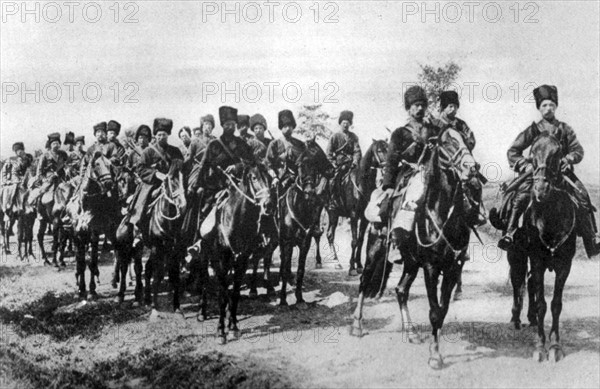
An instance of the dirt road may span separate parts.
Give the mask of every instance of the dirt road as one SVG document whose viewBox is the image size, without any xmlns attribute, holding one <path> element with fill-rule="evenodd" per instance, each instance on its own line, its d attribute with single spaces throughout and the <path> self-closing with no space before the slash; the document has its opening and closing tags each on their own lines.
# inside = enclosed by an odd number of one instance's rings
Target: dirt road
<svg viewBox="0 0 600 389">
<path fill-rule="evenodd" d="M 195 320 L 196 297 L 184 298 L 185 318 L 164 311 L 160 320 L 150 321 L 148 309 L 130 307 L 132 295 L 119 307 L 111 301 L 116 293 L 110 286 L 110 258 L 105 258 L 101 267 L 100 301 L 83 305 L 75 299 L 74 266 L 70 258 L 66 270 L 58 272 L 37 262 L 24 264 L 6 255 L 0 265 L 0 387 L 59 386 L 135 387 L 151 385 L 225 387 L 553 387 L 597 387 L 600 383 L 600 344 L 599 265 L 598 261 L 576 260 L 567 284 L 561 320 L 561 329 L 566 358 L 558 363 L 537 363 L 532 360 L 534 329 L 527 327 L 517 332 L 509 323 L 513 288 L 507 283 L 508 267 L 504 255 L 491 244 L 498 237 L 485 234 L 485 246 L 473 241 L 470 262 L 465 265 L 463 298 L 452 303 L 446 322 L 441 349 L 446 366 L 435 372 L 427 366 L 429 337 L 428 307 L 422 275 L 415 281 L 409 303 L 413 320 L 427 342 L 412 345 L 399 330 L 400 316 L 393 290 L 402 269 L 395 268 L 382 300 L 366 302 L 365 327 L 368 332 L 363 338 L 350 337 L 348 330 L 358 286 L 358 278 L 347 277 L 347 270 L 334 270 L 333 263 L 326 263 L 323 270 L 314 270 L 313 256 L 309 256 L 305 298 L 309 303 L 309 309 L 279 308 L 275 300 L 247 298 L 248 289 L 240 305 L 242 337 L 219 347 L 215 341 L 216 324 L 214 298 L 210 309 L 211 319 L 201 324 Z M 342 258 L 347 258 L 349 243 L 348 227 L 341 227 L 337 236 Z M 546 276 L 547 296 L 551 294 L 554 275 Z M 168 296 L 165 290 L 163 309 L 168 311 Z M 549 329 L 550 317 L 548 313 L 545 326 Z M 294 303 L 293 291 L 287 302 Z"/>
</svg>

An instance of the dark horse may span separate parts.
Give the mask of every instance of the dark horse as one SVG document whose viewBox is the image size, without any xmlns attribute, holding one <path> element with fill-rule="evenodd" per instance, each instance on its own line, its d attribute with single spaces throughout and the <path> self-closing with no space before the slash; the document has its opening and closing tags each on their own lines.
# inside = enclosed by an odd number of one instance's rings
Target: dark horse
<svg viewBox="0 0 600 389">
<path fill-rule="evenodd" d="M 62 217 L 65 211 L 66 205 L 73 193 L 73 183 L 69 180 L 62 180 L 56 177 L 55 182 L 47 192 L 40 196 L 38 196 L 40 189 L 39 187 L 32 190 L 29 196 L 30 201 L 33 197 L 34 206 L 39 216 L 39 227 L 37 235 L 38 244 L 40 249 L 41 255 L 44 261 L 44 265 L 50 265 L 47 254 L 44 247 L 44 242 L 45 232 L 50 224 L 52 228 L 53 241 L 52 245 L 53 259 L 52 263 L 55 267 L 66 266 L 64 262 L 64 253 L 66 245 L 66 237 L 63 226 Z"/>
<path fill-rule="evenodd" d="M 416 214 L 414 227 L 411 233 L 406 233 L 400 244 L 400 250 L 404 263 L 403 273 L 396 290 L 397 297 L 402 318 L 402 332 L 407 331 L 409 340 L 420 342 L 420 337 L 412 325 L 407 306 L 408 297 L 410 288 L 417 275 L 419 268 L 423 268 L 430 309 L 429 314 L 433 338 L 430 348 L 429 366 L 437 370 L 444 365 L 439 349 L 440 332 L 449 307 L 452 291 L 456 284 L 462 269 L 461 252 L 469 243 L 469 227 L 465 220 L 480 211 L 465 194 L 470 192 L 470 186 L 480 185 L 477 176 L 477 165 L 459 133 L 450 128 L 443 131 L 440 135 L 429 140 L 431 147 L 425 147 L 418 170 L 422 173 L 412 177 L 409 187 L 416 180 L 424 180 L 424 193 Z M 359 301 L 355 313 L 351 333 L 355 335 L 362 335 L 362 310 L 365 290 L 376 291 L 384 287 L 392 264 L 386 262 L 386 250 L 380 239 L 370 240 L 375 246 L 368 248 L 367 267 L 361 278 Z M 391 221 L 401 208 L 404 196 L 393 196 Z M 371 265 L 383 270 L 383 277 L 365 277 Z M 438 298 L 438 281 L 441 274 L 443 278 L 441 284 L 441 304 Z M 377 285 L 367 285 L 374 281 Z M 379 262 L 378 266 L 370 261 Z"/>
<path fill-rule="evenodd" d="M 172 302 L 174 311 L 183 314 L 180 308 L 180 262 L 184 251 L 176 249 L 175 245 L 181 235 L 181 227 L 187 204 L 185 194 L 183 176 L 177 165 L 173 164 L 161 186 L 159 196 L 149 205 L 150 217 L 142 230 L 145 245 L 151 250 L 144 274 L 146 287 L 144 302 L 152 305 L 153 310 L 151 318 L 158 316 L 158 297 L 160 285 L 164 277 L 166 268 L 168 272 L 169 281 L 173 288 Z M 125 280 L 126 269 L 127 263 L 120 264 L 121 274 L 121 289 Z M 141 279 L 140 275 L 136 275 L 136 290 L 140 285 Z"/>
<path fill-rule="evenodd" d="M 17 258 L 21 260 L 28 260 L 30 255 L 35 258 L 33 251 L 33 225 L 36 217 L 35 208 L 29 204 L 28 200 L 30 191 L 31 180 L 31 174 L 28 168 L 21 182 L 5 186 L 1 189 L 0 198 L 1 207 L 0 208 L 0 224 L 4 241 L 4 252 L 10 255 L 10 238 L 12 227 L 17 222 Z M 21 249 L 24 244 L 24 256 Z"/>
<path fill-rule="evenodd" d="M 528 285 L 529 295 L 529 305 L 528 318 L 532 326 L 537 324 L 538 334 L 533 356 L 535 360 L 542 361 L 546 359 L 544 320 L 547 308 L 544 293 L 544 277 L 546 269 L 556 272 L 553 298 L 551 303 L 552 325 L 549 337 L 550 342 L 549 359 L 558 362 L 564 355 L 560 344 L 559 327 L 559 319 L 562 308 L 562 297 L 565 284 L 569 274 L 576 247 L 576 211 L 574 202 L 565 190 L 559 165 L 563 155 L 560 143 L 556 138 L 548 134 L 542 134 L 532 144 L 530 153 L 534 169 L 530 208 L 526 214 L 523 229 L 518 231 L 515 248 L 507 253 L 510 269 L 510 275 L 514 293 L 514 299 L 512 311 L 512 321 L 518 330 L 521 326 L 520 315 L 523 305 L 523 299 L 529 258 L 531 269 Z"/>
<path fill-rule="evenodd" d="M 79 298 L 84 299 L 97 299 L 95 278 L 99 278 L 98 261 L 98 246 L 100 235 L 104 234 L 114 239 L 116 229 L 120 214 L 116 184 L 116 171 L 108 158 L 97 152 L 88 165 L 86 170 L 81 178 L 81 182 L 67 205 L 67 213 L 76 247 L 76 276 L 79 292 Z M 89 295 L 86 291 L 85 271 L 86 267 L 86 256 L 88 245 L 91 245 L 91 254 L 89 263 L 87 264 L 90 271 Z"/>
<path fill-rule="evenodd" d="M 297 159 L 298 173 L 296 179 L 278 198 L 278 210 L 277 227 L 279 234 L 280 255 L 281 259 L 280 268 L 280 277 L 282 285 L 280 293 L 280 305 L 287 306 L 286 295 L 287 282 L 290 278 L 291 274 L 292 256 L 294 247 L 298 245 L 299 251 L 295 290 L 296 304 L 300 307 L 305 307 L 306 305 L 302 296 L 302 288 L 307 254 L 310 248 L 311 240 L 315 233 L 314 229 L 320 218 L 321 208 L 321 202 L 316 192 L 316 186 L 319 182 L 319 170 L 309 152 L 305 151 Z"/>
<path fill-rule="evenodd" d="M 239 334 L 237 315 L 237 309 L 240 297 L 240 290 L 247 267 L 249 257 L 256 252 L 260 242 L 260 222 L 263 216 L 268 215 L 271 210 L 270 179 L 266 169 L 262 164 L 245 165 L 242 179 L 239 184 L 225 172 L 230 182 L 227 198 L 216 204 L 216 228 L 204 238 L 200 255 L 204 264 L 209 262 L 214 270 L 219 283 L 219 322 L 217 332 L 217 338 L 220 344 L 226 343 L 225 320 L 228 306 L 230 312 L 228 327 L 234 337 L 238 338 Z M 229 274 L 233 268 L 233 291 L 229 293 L 228 288 L 230 283 Z"/>
<path fill-rule="evenodd" d="M 339 217 L 349 217 L 352 236 L 351 246 L 352 250 L 350 261 L 349 275 L 354 276 L 362 272 L 361 253 L 368 222 L 363 215 L 371 194 L 376 187 L 377 170 L 383 167 L 387 152 L 387 142 L 382 140 L 374 140 L 362 158 L 355 177 L 353 171 L 348 171 L 341 180 L 340 191 L 341 201 L 336 200 L 339 204 L 327 209 L 329 220 L 327 238 L 336 262 L 339 262 L 335 245 L 335 233 L 338 223 Z"/>
</svg>

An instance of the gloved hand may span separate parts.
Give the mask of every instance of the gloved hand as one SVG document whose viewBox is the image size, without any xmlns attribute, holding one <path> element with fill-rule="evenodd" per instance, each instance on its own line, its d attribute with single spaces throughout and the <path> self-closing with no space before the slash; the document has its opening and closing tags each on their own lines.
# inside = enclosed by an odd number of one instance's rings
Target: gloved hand
<svg viewBox="0 0 600 389">
<path fill-rule="evenodd" d="M 229 174 L 235 174 L 237 170 L 235 165 L 229 165 L 225 170 L 226 173 Z"/>
<path fill-rule="evenodd" d="M 162 181 L 164 181 L 167 175 L 163 173 L 159 172 L 156 172 L 155 175 L 156 178 Z"/>
<path fill-rule="evenodd" d="M 563 173 L 566 173 L 572 170 L 572 166 L 569 161 L 568 158 L 565 157 L 561 159 L 560 164 L 560 168 Z"/>
<path fill-rule="evenodd" d="M 524 163 L 521 168 L 521 173 L 523 174 L 534 171 L 533 164 L 529 162 Z"/>
</svg>

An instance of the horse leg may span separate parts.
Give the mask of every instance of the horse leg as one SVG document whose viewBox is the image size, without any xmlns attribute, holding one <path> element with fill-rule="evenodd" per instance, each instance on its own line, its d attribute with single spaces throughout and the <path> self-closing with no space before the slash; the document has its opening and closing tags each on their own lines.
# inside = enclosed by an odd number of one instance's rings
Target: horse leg
<svg viewBox="0 0 600 389">
<path fill-rule="evenodd" d="M 99 297 L 96 291 L 96 279 L 99 279 L 98 258 L 99 255 L 98 252 L 99 236 L 95 233 L 91 233 L 90 240 L 91 248 L 91 252 L 89 266 L 90 274 L 89 291 L 88 295 L 90 300 L 95 300 Z"/>
<path fill-rule="evenodd" d="M 357 306 L 354 312 L 353 317 L 353 322 L 350 328 L 349 332 L 351 336 L 362 337 L 363 335 L 363 314 L 364 296 L 364 292 L 360 291 L 358 298 Z"/>
<path fill-rule="evenodd" d="M 267 250 L 259 250 L 259 251 L 252 255 L 251 259 L 252 267 L 252 275 L 250 281 L 250 285 L 249 298 L 256 298 L 258 294 L 257 287 L 258 269 L 261 258 L 264 258 L 265 252 Z"/>
<path fill-rule="evenodd" d="M 58 229 L 58 243 L 59 241 L 58 250 L 58 262 L 61 267 L 66 267 L 64 260 L 66 245 L 67 243 L 68 233 L 62 226 L 56 229 Z"/>
<path fill-rule="evenodd" d="M 357 248 L 355 257 L 354 261 L 357 269 L 358 274 L 362 274 L 363 268 L 361 261 L 362 249 L 366 232 L 369 222 L 361 214 L 358 233 Z"/>
<path fill-rule="evenodd" d="M 537 338 L 533 355 L 533 360 L 540 362 L 544 361 L 547 357 L 547 353 L 545 347 L 545 342 L 546 340 L 544 326 L 544 318 L 546 313 L 547 307 L 544 294 L 544 279 L 545 267 L 541 258 L 532 258 L 532 275 L 535 285 L 535 296 L 537 312 L 537 325 L 538 329 Z"/>
<path fill-rule="evenodd" d="M 430 347 L 430 355 L 428 363 L 430 367 L 437 370 L 443 368 L 443 360 L 439 351 L 439 343 L 440 331 L 443 321 L 443 309 L 438 302 L 437 288 L 439 277 L 439 271 L 433 267 L 432 263 L 426 263 L 423 269 L 430 309 L 429 313 L 429 317 L 432 328 L 432 334 L 433 338 Z"/>
<path fill-rule="evenodd" d="M 180 314 L 180 315 L 184 316 L 183 312 L 180 307 L 180 261 L 183 256 L 185 252 L 185 246 L 181 246 L 181 248 L 174 248 L 171 254 L 166 258 L 168 269 L 169 282 L 171 283 L 173 290 L 172 302 L 173 304 L 173 311 Z"/>
<path fill-rule="evenodd" d="M 153 277 L 152 288 L 152 307 L 153 311 L 158 311 L 159 307 L 158 299 L 159 289 L 165 274 L 165 251 L 162 242 L 156 242 L 153 247 L 153 251 L 155 251 L 154 262 L 152 266 Z"/>
<path fill-rule="evenodd" d="M 329 222 L 327 232 L 327 237 L 330 248 L 332 250 L 335 262 L 336 262 L 335 269 L 343 269 L 339 261 L 335 244 L 334 239 L 335 241 L 335 232 L 338 224 L 339 216 L 333 211 L 328 211 L 329 218 Z"/>
<path fill-rule="evenodd" d="M 275 293 L 275 289 L 272 285 L 270 281 L 271 277 L 270 276 L 270 270 L 272 262 L 272 258 L 274 250 L 275 250 L 276 246 L 275 244 L 270 244 L 266 250 L 265 249 L 265 254 L 263 258 L 263 283 L 267 291 L 267 296 L 272 297 Z"/>
<path fill-rule="evenodd" d="M 45 233 L 47 227 L 47 223 L 43 218 L 40 222 L 40 223 L 37 236 L 38 244 L 42 258 L 44 261 L 44 265 L 50 265 L 52 264 L 48 261 L 47 254 L 44 247 L 44 243 Z"/>
<path fill-rule="evenodd" d="M 529 275 L 528 273 L 527 278 L 528 304 L 528 310 L 527 317 L 529 321 L 531 327 L 536 327 L 538 322 L 537 311 L 537 304 L 536 289 L 537 289 L 536 285 L 535 280 L 530 269 Z M 528 265 L 524 264 L 525 268 Z"/>
<path fill-rule="evenodd" d="M 144 305 L 152 305 L 152 293 L 151 282 L 153 274 L 153 269 L 155 260 L 156 252 L 155 248 L 151 248 L 151 251 L 148 259 L 146 265 L 144 272 L 145 287 L 144 294 Z"/>
<path fill-rule="evenodd" d="M 359 222 L 357 217 L 350 217 L 350 223 L 351 237 L 352 235 L 351 242 L 351 254 L 349 262 L 349 267 L 348 276 L 357 276 L 358 274 L 355 268 L 355 262 L 357 246 L 358 234 L 358 222 Z"/>
<path fill-rule="evenodd" d="M 321 235 L 314 235 L 313 237 L 315 242 L 316 254 L 315 258 L 316 262 L 315 267 L 317 269 L 322 269 L 322 259 L 320 251 L 320 243 Z"/>
<path fill-rule="evenodd" d="M 121 304 L 124 300 L 126 288 L 126 283 L 124 280 L 126 276 L 128 268 L 129 263 L 131 259 L 131 249 L 126 247 L 119 247 L 118 243 L 115 250 L 115 259 L 118 265 L 118 270 L 121 276 L 121 281 L 119 284 L 119 290 L 115 299 L 115 302 Z"/>
<path fill-rule="evenodd" d="M 310 247 L 311 240 L 311 236 L 307 235 L 302 243 L 300 247 L 296 280 L 295 294 L 296 300 L 296 307 L 302 309 L 306 309 L 307 307 L 302 295 L 302 290 L 305 271 L 306 258 Z"/>
<path fill-rule="evenodd" d="M 140 241 L 136 246 L 133 247 L 133 260 L 134 262 L 133 269 L 135 273 L 135 280 L 134 301 L 133 306 L 135 307 L 139 306 L 142 302 L 143 298 L 143 280 L 142 282 L 143 274 L 143 266 L 142 262 L 143 256 L 143 245 Z M 128 260 L 131 261 L 131 259 Z"/>
<path fill-rule="evenodd" d="M 207 319 L 207 304 L 208 298 L 207 294 L 208 288 L 208 282 L 210 281 L 208 269 L 209 265 L 208 245 L 203 241 L 201 244 L 201 249 L 199 258 L 194 264 L 194 268 L 197 273 L 195 277 L 196 290 L 200 296 L 199 310 L 197 316 L 197 321 L 202 322 Z"/>
<path fill-rule="evenodd" d="M 9 226 L 7 229 L 5 226 L 6 224 L 3 220 L 2 224 L 3 226 L 2 231 L 4 250 L 4 254 L 9 255 L 11 254 L 10 245 L 10 221 L 9 224 L 8 222 Z M 3 217 L 7 217 L 6 215 Z"/>
<path fill-rule="evenodd" d="M 245 255 L 240 255 L 235 261 L 234 277 L 231 303 L 230 310 L 230 316 L 229 320 L 228 327 L 234 339 L 239 339 L 240 335 L 240 331 L 238 327 L 237 313 L 237 309 L 239 304 L 240 296 L 240 291 L 244 276 L 246 272 L 248 257 Z"/>
<path fill-rule="evenodd" d="M 281 256 L 280 271 L 281 286 L 280 295 L 280 306 L 287 306 L 288 304 L 286 300 L 287 292 L 287 282 L 289 275 L 289 271 L 292 259 L 293 245 L 291 240 L 286 240 L 281 242 L 280 249 L 280 258 Z M 290 265 L 287 264 L 290 263 Z"/>
<path fill-rule="evenodd" d="M 79 293 L 79 299 L 85 300 L 87 296 L 86 290 L 85 275 L 85 271 L 86 263 L 85 259 L 86 251 L 86 245 L 82 237 L 77 237 L 76 244 L 77 248 L 75 258 L 76 256 L 76 279 L 78 287 Z"/>
<path fill-rule="evenodd" d="M 527 256 L 523 257 L 522 253 L 517 252 L 513 250 L 509 250 L 507 253 L 507 258 L 509 263 L 510 273 L 510 277 L 513 288 L 513 302 L 511 323 L 513 323 L 516 329 L 521 329 L 521 324 L 520 316 L 523 306 L 523 298 L 525 287 L 527 268 Z M 532 304 L 531 300 L 529 304 Z"/>
<path fill-rule="evenodd" d="M 418 328 L 412 323 L 407 304 L 409 296 L 410 289 L 418 273 L 419 268 L 413 261 L 405 261 L 403 272 L 398 284 L 395 289 L 401 315 L 402 324 L 401 325 L 401 331 L 403 335 L 403 340 L 407 340 L 411 343 L 420 343 L 422 342 Z"/>
<path fill-rule="evenodd" d="M 227 311 L 227 307 L 229 299 L 228 294 L 228 269 L 224 263 L 225 259 L 223 253 L 219 252 L 213 266 L 217 275 L 219 286 L 218 301 L 219 299 L 219 321 L 217 331 L 217 343 L 222 345 L 226 343 L 225 322 Z"/>
<path fill-rule="evenodd" d="M 59 263 L 58 265 L 57 257 L 59 252 L 60 238 L 60 232 L 59 230 L 57 217 L 52 218 L 52 233 L 53 239 L 52 248 L 53 256 L 53 260 L 52 262 L 55 268 L 59 268 Z"/>
<path fill-rule="evenodd" d="M 549 349 L 549 360 L 552 362 L 557 362 L 564 358 L 564 353 L 560 344 L 559 325 L 559 320 L 562 309 L 562 300 L 564 288 L 567 279 L 570 272 L 571 261 L 566 261 L 562 267 L 556 269 L 556 274 L 553 301 L 551 302 L 552 326 L 549 335 L 549 340 L 550 344 Z"/>
</svg>

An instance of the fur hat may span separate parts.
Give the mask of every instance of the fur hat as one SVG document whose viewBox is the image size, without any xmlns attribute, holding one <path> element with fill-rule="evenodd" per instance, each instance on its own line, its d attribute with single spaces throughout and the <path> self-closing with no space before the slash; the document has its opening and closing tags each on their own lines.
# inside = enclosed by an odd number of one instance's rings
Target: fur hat
<svg viewBox="0 0 600 389">
<path fill-rule="evenodd" d="M 140 125 L 136 131 L 135 136 L 135 141 L 137 141 L 140 135 L 145 135 L 148 139 L 149 141 L 152 137 L 152 132 L 149 126 L 143 124 L 141 125 Z"/>
<path fill-rule="evenodd" d="M 349 121 L 350 125 L 352 125 L 353 121 L 353 112 L 345 110 L 341 112 L 338 120 L 338 124 L 342 124 L 340 123 L 345 120 Z"/>
<path fill-rule="evenodd" d="M 248 115 L 238 115 L 238 127 L 241 127 L 245 125 L 245 126 L 250 127 L 250 116 Z"/>
<path fill-rule="evenodd" d="M 59 141 L 57 142 L 61 143 L 60 134 L 61 133 L 52 133 L 48 135 L 48 140 L 47 145 L 49 146 L 55 141 Z"/>
<path fill-rule="evenodd" d="M 293 115 L 292 111 L 288 110 L 284 110 L 279 112 L 278 117 L 278 121 L 279 129 L 281 130 L 284 126 L 289 125 L 291 125 L 294 129 L 296 126 L 296 122 Z"/>
<path fill-rule="evenodd" d="M 202 117 L 201 120 L 201 124 L 205 122 L 210 122 L 212 125 L 214 129 L 215 126 L 215 120 L 212 114 L 207 114 L 207 115 Z"/>
<path fill-rule="evenodd" d="M 106 134 L 107 130 L 107 123 L 105 122 L 101 122 L 93 126 L 94 135 L 95 135 L 97 131 L 104 131 Z"/>
<path fill-rule="evenodd" d="M 17 142 L 13 144 L 12 148 L 13 152 L 17 152 L 19 150 L 25 150 L 24 143 L 22 142 Z"/>
<path fill-rule="evenodd" d="M 107 127 L 107 131 L 113 131 L 117 134 L 115 135 L 118 136 L 120 132 L 121 126 L 121 124 L 116 121 L 112 120 L 110 122 L 109 120 Z"/>
<path fill-rule="evenodd" d="M 74 138 L 75 144 L 78 142 L 83 142 L 81 143 L 85 145 L 85 136 L 78 136 Z"/>
<path fill-rule="evenodd" d="M 425 91 L 422 87 L 414 85 L 408 88 L 404 94 L 404 98 L 405 108 L 407 110 L 415 103 L 421 101 L 427 105 L 428 101 L 427 96 Z"/>
<path fill-rule="evenodd" d="M 64 143 L 66 145 L 74 145 L 75 143 L 75 136 L 73 132 L 70 131 L 66 133 Z"/>
<path fill-rule="evenodd" d="M 444 110 L 449 104 L 453 104 L 457 106 L 458 107 L 460 106 L 458 93 L 455 91 L 450 91 L 452 90 L 448 91 L 445 91 L 441 92 L 440 97 L 440 106 L 441 110 Z"/>
<path fill-rule="evenodd" d="M 259 124 L 263 125 L 264 128 L 267 129 L 267 123 L 265 117 L 260 114 L 254 114 L 250 119 L 250 129 L 253 130 L 255 125 Z"/>
<path fill-rule="evenodd" d="M 171 119 L 161 118 L 157 118 L 154 120 L 153 131 L 153 135 L 156 135 L 159 131 L 163 131 L 167 133 L 169 135 L 171 135 L 171 131 L 173 126 L 173 122 Z"/>
<path fill-rule="evenodd" d="M 541 85 L 533 90 L 534 97 L 536 102 L 536 108 L 540 109 L 539 108 L 541 104 L 544 100 L 550 100 L 554 102 L 558 107 L 558 97 L 557 90 L 556 86 L 550 85 Z"/>
<path fill-rule="evenodd" d="M 186 126 L 183 127 L 179 130 L 178 135 L 180 137 L 182 131 L 188 132 L 187 133 L 191 138 L 191 135 L 192 133 L 190 128 Z"/>
<path fill-rule="evenodd" d="M 232 107 L 226 106 L 221 106 L 219 109 L 219 113 L 220 123 L 222 127 L 227 121 L 233 120 L 237 123 L 238 122 L 237 109 Z"/>
</svg>

